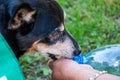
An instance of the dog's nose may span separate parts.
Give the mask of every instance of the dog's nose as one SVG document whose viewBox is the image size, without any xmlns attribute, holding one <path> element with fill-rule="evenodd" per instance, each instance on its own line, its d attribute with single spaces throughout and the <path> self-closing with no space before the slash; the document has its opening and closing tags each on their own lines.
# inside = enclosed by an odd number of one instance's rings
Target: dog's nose
<svg viewBox="0 0 120 80">
<path fill-rule="evenodd" d="M 81 52 L 81 50 L 76 50 L 73 52 L 74 56 L 78 56 Z"/>
</svg>

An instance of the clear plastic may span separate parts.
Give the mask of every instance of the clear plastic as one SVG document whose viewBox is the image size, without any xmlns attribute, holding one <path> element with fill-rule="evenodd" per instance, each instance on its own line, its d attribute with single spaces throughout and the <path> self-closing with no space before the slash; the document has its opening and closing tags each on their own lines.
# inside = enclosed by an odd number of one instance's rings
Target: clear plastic
<svg viewBox="0 0 120 80">
<path fill-rule="evenodd" d="M 82 56 L 80 54 L 79 58 L 78 56 L 74 57 L 74 60 L 79 63 L 82 64 L 88 64 L 92 66 L 93 68 L 102 71 L 100 70 L 105 70 L 109 72 L 107 73 L 113 74 L 119 76 L 120 76 L 120 45 L 108 45 L 110 46 L 106 46 L 92 51 L 88 53 L 86 54 L 88 55 Z"/>
</svg>

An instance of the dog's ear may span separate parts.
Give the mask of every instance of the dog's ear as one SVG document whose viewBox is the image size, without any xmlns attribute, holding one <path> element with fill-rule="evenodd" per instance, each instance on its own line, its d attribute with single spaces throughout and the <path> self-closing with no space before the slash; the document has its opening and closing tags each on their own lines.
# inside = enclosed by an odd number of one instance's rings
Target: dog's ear
<svg viewBox="0 0 120 80">
<path fill-rule="evenodd" d="M 16 29 L 23 25 L 24 23 L 28 23 L 26 24 L 33 22 L 34 22 L 35 19 L 36 9 L 32 7 L 27 3 L 23 3 L 21 4 L 20 4 L 14 15 L 11 19 L 9 23 L 9 27 L 7 28 L 12 29 Z"/>
</svg>

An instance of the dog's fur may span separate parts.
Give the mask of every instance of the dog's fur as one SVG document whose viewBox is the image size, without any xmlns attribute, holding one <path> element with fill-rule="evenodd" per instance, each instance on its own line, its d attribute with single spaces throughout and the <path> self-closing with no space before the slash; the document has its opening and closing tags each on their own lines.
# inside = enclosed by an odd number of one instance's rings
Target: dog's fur
<svg viewBox="0 0 120 80">
<path fill-rule="evenodd" d="M 37 51 L 43 55 L 51 57 L 52 59 L 63 58 L 72 58 L 74 54 L 75 55 L 79 55 L 80 51 L 81 51 L 77 43 L 67 31 L 64 26 L 64 13 L 62 9 L 59 5 L 55 0 L 6 0 L 8 1 L 4 1 L 4 5 L 5 9 L 1 9 L 2 15 L 3 13 L 2 19 L 0 22 L 0 26 L 1 32 L 4 36 L 10 46 L 15 53 L 17 57 L 21 54 L 27 51 Z M 2 21 L 3 20 L 5 21 Z"/>
</svg>

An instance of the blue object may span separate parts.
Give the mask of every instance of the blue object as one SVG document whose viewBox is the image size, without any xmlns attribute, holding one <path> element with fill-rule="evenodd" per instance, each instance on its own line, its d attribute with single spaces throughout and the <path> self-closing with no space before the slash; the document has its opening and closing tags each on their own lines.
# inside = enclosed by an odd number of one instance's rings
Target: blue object
<svg viewBox="0 0 120 80">
<path fill-rule="evenodd" d="M 75 56 L 74 55 L 73 60 L 80 64 L 83 64 L 83 56 L 81 55 L 77 56 Z"/>
<path fill-rule="evenodd" d="M 87 55 L 83 56 L 82 55 L 76 56 L 73 57 L 73 60 L 80 64 L 88 64 L 92 66 L 93 68 L 102 71 L 100 70 L 104 70 L 109 71 L 107 72 L 115 75 L 120 76 L 120 44 L 116 44 L 118 45 L 110 45 L 96 49 L 91 51 L 92 52 L 87 53 Z"/>
</svg>

